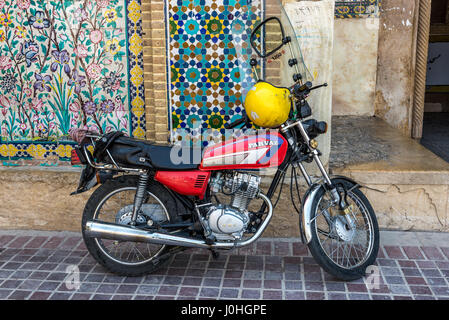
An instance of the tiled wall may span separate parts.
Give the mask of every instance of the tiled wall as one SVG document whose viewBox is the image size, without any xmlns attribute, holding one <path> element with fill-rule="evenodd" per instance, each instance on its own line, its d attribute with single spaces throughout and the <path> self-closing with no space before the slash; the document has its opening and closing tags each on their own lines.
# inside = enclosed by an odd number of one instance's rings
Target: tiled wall
<svg viewBox="0 0 449 320">
<path fill-rule="evenodd" d="M 1 0 L 0 5 L 0 115 L 1 131 L 0 160 L 7 161 L 21 159 L 33 159 L 44 160 L 48 158 L 66 160 L 70 156 L 71 144 L 68 133 L 74 128 L 83 128 L 103 133 L 118 130 L 137 137 L 145 138 L 145 119 L 140 0 L 110 0 L 92 1 L 66 0 L 61 2 L 24 0 Z"/>
<path fill-rule="evenodd" d="M 0 120 L 1 126 L 0 159 L 3 165 L 15 165 L 18 159 L 31 159 L 43 165 L 56 161 L 69 159 L 72 144 L 67 137 L 70 129 L 84 127 L 99 131 L 122 130 L 135 137 L 167 142 L 170 134 L 176 137 L 176 129 L 200 121 L 202 129 L 214 129 L 219 136 L 223 130 L 223 124 L 239 115 L 242 109 L 241 102 L 237 92 L 238 86 L 233 88 L 232 69 L 229 63 L 223 69 L 222 60 L 219 64 L 206 63 L 205 74 L 201 74 L 199 79 L 192 73 L 180 74 L 188 70 L 177 64 L 180 55 L 174 38 L 180 27 L 172 18 L 176 8 L 196 2 L 202 8 L 202 12 L 211 16 L 209 20 L 212 32 L 195 42 L 195 46 L 208 43 L 215 37 L 220 41 L 211 44 L 221 56 L 224 51 L 219 46 L 229 29 L 229 17 L 212 16 L 219 6 L 233 6 L 234 13 L 238 11 L 235 5 L 245 0 L 184 0 L 153 0 L 149 1 L 133 0 L 68 0 L 60 2 L 24 0 L 0 0 Z M 336 1 L 336 18 L 362 17 L 378 12 L 380 0 Z M 267 1 L 252 1 L 252 7 L 256 9 L 248 21 L 261 18 Z M 194 95 L 186 95 L 178 88 L 180 76 L 190 81 L 189 89 L 195 86 Z M 181 99 L 185 101 L 190 99 L 189 106 L 179 106 Z M 213 9 L 205 3 L 216 3 L 217 7 Z M 207 30 L 207 25 L 201 28 Z"/>
</svg>

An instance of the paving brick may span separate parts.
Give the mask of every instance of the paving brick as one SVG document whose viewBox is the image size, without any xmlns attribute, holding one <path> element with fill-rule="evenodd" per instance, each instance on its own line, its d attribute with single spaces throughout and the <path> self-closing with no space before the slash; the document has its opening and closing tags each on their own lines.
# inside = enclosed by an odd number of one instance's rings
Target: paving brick
<svg viewBox="0 0 449 320">
<path fill-rule="evenodd" d="M 29 298 L 29 300 L 46 300 L 50 297 L 51 293 L 52 292 L 35 291 Z"/>
<path fill-rule="evenodd" d="M 437 267 L 434 261 L 429 261 L 425 260 L 423 261 L 419 260 L 415 262 L 421 270 L 422 269 L 437 268 Z"/>
<path fill-rule="evenodd" d="M 202 288 L 199 294 L 202 297 L 218 297 L 219 293 L 219 289 L 215 288 Z"/>
<path fill-rule="evenodd" d="M 282 281 L 280 280 L 264 280 L 263 288 L 266 289 L 281 289 L 282 287 Z"/>
<path fill-rule="evenodd" d="M 198 277 L 185 277 L 182 284 L 184 285 L 195 286 L 200 286 L 202 282 L 203 279 Z"/>
<path fill-rule="evenodd" d="M 219 278 L 204 278 L 203 281 L 202 286 L 209 287 L 219 287 L 221 283 L 222 280 L 220 276 Z"/>
<path fill-rule="evenodd" d="M 425 286 L 410 285 L 410 290 L 413 294 L 426 295 L 431 295 L 432 293 L 429 287 Z"/>
<path fill-rule="evenodd" d="M 361 284 L 348 283 L 346 284 L 348 292 L 366 292 L 368 291 L 366 285 L 362 284 Z"/>
<path fill-rule="evenodd" d="M 274 254 L 280 256 L 286 256 L 290 255 L 290 243 L 288 242 L 275 242 L 274 245 Z"/>
<path fill-rule="evenodd" d="M 405 268 L 416 268 L 417 266 L 417 262 L 427 262 L 425 261 L 418 261 L 416 262 L 412 260 L 398 260 L 400 267 Z"/>
<path fill-rule="evenodd" d="M 426 283 L 425 279 L 421 277 L 406 277 L 406 282 L 410 285 L 425 285 Z"/>
<path fill-rule="evenodd" d="M 120 285 L 116 292 L 116 294 L 134 294 L 139 286 L 135 285 L 121 284 L 123 285 Z"/>
<path fill-rule="evenodd" d="M 93 294 L 85 293 L 75 293 L 71 298 L 71 300 L 89 300 L 92 295 Z"/>
<path fill-rule="evenodd" d="M 118 284 L 109 284 L 103 283 L 99 285 L 96 292 L 98 293 L 107 294 L 112 294 L 116 292 L 119 286 Z"/>
<path fill-rule="evenodd" d="M 406 258 L 402 252 L 401 248 L 398 246 L 385 246 L 384 248 L 389 258 L 396 259 L 402 259 Z"/>
<path fill-rule="evenodd" d="M 324 292 L 311 292 L 307 291 L 305 292 L 306 296 L 306 299 L 309 300 L 323 300 L 325 299 L 325 295 Z"/>
<path fill-rule="evenodd" d="M 295 256 L 308 256 L 309 254 L 309 252 L 307 246 L 302 244 L 298 244 L 294 243 L 292 246 L 293 254 Z"/>
<path fill-rule="evenodd" d="M 10 242 L 9 242 L 7 246 L 10 248 L 24 248 L 26 243 L 32 239 L 32 237 L 30 236 L 19 236 L 21 237 L 16 237 L 15 239 Z"/>
<path fill-rule="evenodd" d="M 181 287 L 179 292 L 178 295 L 183 296 L 196 296 L 199 292 L 199 288 L 195 287 Z"/>
<path fill-rule="evenodd" d="M 224 288 L 221 290 L 220 297 L 220 298 L 229 299 L 234 298 L 238 298 L 239 292 L 239 290 L 237 289 L 232 289 Z"/>
<path fill-rule="evenodd" d="M 421 273 L 419 269 L 415 268 L 402 268 L 402 273 L 403 271 L 404 276 L 421 276 Z"/>
<path fill-rule="evenodd" d="M 242 290 L 241 298 L 246 299 L 260 299 L 261 295 L 261 291 L 259 290 L 243 289 L 245 290 Z"/>
<path fill-rule="evenodd" d="M 232 288 L 240 287 L 241 283 L 241 280 L 231 279 L 224 279 L 222 285 L 222 287 L 234 287 Z"/>
<path fill-rule="evenodd" d="M 388 295 L 372 295 L 371 298 L 372 296 L 372 300 L 392 300 L 392 298 Z"/>
<path fill-rule="evenodd" d="M 305 298 L 305 292 L 301 291 L 286 291 L 285 294 L 285 299 L 288 300 L 304 300 Z"/>
<path fill-rule="evenodd" d="M 1 236 L 0 237 L 0 246 L 2 247 L 6 247 L 8 243 L 12 241 L 15 237 L 11 235 L 3 235 Z"/>
<path fill-rule="evenodd" d="M 444 256 L 443 255 L 440 251 L 438 247 L 421 247 L 421 249 L 424 253 L 427 259 L 432 260 L 444 260 Z"/>
<path fill-rule="evenodd" d="M 328 282 L 325 284 L 326 286 L 327 291 L 333 292 L 337 292 L 346 291 L 345 284 L 342 282 Z"/>
<path fill-rule="evenodd" d="M 272 253 L 272 242 L 264 241 L 260 241 L 256 243 L 256 253 L 259 255 L 271 255 Z"/>
<path fill-rule="evenodd" d="M 420 249 L 419 247 L 411 246 L 406 246 L 402 247 L 406 254 L 409 259 L 417 260 L 424 259 L 425 259 L 424 255 L 422 254 Z"/>
<path fill-rule="evenodd" d="M 347 300 L 347 295 L 343 293 L 339 293 L 332 292 L 328 293 L 328 299 L 331 300 Z"/>
<path fill-rule="evenodd" d="M 67 300 L 71 297 L 72 293 L 59 292 L 55 292 L 50 296 L 50 300 Z"/>
<path fill-rule="evenodd" d="M 440 296 L 448 296 L 449 298 L 449 287 L 447 286 L 431 286 L 431 292 L 432 290 L 434 294 Z"/>
<path fill-rule="evenodd" d="M 447 281 L 443 278 L 440 278 L 426 277 L 426 280 L 429 285 L 438 285 L 442 286 L 447 285 Z"/>
<path fill-rule="evenodd" d="M 282 291 L 268 290 L 264 290 L 262 296 L 263 299 L 274 300 L 282 300 Z"/>
<path fill-rule="evenodd" d="M 405 284 L 405 279 L 401 276 L 385 276 L 386 283 L 389 284 Z"/>
<path fill-rule="evenodd" d="M 24 290 L 14 290 L 8 297 L 8 299 L 15 300 L 24 300 L 28 298 L 32 293 L 32 291 Z"/>
</svg>

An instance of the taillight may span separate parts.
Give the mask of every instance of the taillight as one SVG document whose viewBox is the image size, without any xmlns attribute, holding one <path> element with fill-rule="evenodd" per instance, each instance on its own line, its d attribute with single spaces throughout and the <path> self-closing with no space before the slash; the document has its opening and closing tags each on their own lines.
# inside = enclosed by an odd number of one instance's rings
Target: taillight
<svg viewBox="0 0 449 320">
<path fill-rule="evenodd" d="M 71 165 L 81 165 L 82 163 L 79 157 L 76 149 L 72 149 L 71 154 Z"/>
</svg>

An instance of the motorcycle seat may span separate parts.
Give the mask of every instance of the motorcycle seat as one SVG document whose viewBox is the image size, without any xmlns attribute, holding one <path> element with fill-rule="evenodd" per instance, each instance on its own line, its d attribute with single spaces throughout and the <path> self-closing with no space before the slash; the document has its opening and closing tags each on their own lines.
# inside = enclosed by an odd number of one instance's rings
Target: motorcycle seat
<svg viewBox="0 0 449 320">
<path fill-rule="evenodd" d="M 115 161 L 122 166 L 129 166 L 143 168 L 152 168 L 158 170 L 176 171 L 179 170 L 192 170 L 197 169 L 201 161 L 201 149 L 197 148 L 185 148 L 181 149 L 180 147 L 166 144 L 160 144 L 150 141 L 127 137 L 122 135 L 114 137 L 114 141 L 109 142 L 107 149 Z"/>
</svg>

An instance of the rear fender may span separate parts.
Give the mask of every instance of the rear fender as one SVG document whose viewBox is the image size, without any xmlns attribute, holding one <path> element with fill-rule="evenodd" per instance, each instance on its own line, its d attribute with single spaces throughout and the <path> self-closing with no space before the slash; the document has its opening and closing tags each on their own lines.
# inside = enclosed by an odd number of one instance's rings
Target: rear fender
<svg viewBox="0 0 449 320">
<path fill-rule="evenodd" d="M 112 172 L 101 170 L 95 169 L 89 165 L 86 165 L 81 174 L 79 184 L 77 190 L 71 193 L 71 195 L 76 195 L 87 191 L 99 184 L 103 184 L 114 176 Z"/>
</svg>

